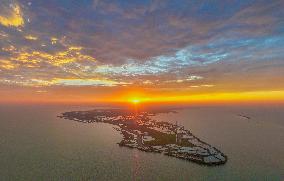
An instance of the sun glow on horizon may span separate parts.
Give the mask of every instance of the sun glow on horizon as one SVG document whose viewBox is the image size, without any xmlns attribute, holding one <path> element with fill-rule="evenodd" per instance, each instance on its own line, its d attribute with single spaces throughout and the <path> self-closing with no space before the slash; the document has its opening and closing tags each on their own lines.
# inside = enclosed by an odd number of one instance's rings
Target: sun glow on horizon
<svg viewBox="0 0 284 181">
<path fill-rule="evenodd" d="M 138 104 L 142 101 L 141 100 L 136 98 L 134 99 L 129 100 L 134 104 Z"/>
</svg>

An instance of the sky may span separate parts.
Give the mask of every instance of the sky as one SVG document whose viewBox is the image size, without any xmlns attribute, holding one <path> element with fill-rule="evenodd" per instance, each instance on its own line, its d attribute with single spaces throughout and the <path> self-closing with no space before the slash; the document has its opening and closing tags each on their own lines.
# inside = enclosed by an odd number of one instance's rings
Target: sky
<svg viewBox="0 0 284 181">
<path fill-rule="evenodd" d="M 201 102 L 236 102 L 241 101 L 284 102 L 284 0 L 212 0 L 208 1 L 200 0 L 119 0 L 115 1 L 95 0 L 0 0 L 0 102 L 122 102 L 137 99 L 142 101 L 155 102 L 179 101 L 196 103 Z"/>
</svg>

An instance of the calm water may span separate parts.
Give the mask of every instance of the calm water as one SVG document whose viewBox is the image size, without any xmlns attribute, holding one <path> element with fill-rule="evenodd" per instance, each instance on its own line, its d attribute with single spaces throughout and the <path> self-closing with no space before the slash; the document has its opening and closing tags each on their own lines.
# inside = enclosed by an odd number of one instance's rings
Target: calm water
<svg viewBox="0 0 284 181">
<path fill-rule="evenodd" d="M 181 110 L 178 114 L 164 114 L 155 117 L 160 120 L 176 121 L 192 131 L 196 136 L 220 149 L 228 156 L 229 160 L 225 166 L 210 167 L 202 166 L 186 161 L 157 154 L 142 152 L 134 149 L 122 148 L 115 144 L 121 140 L 121 135 L 113 129 L 111 125 L 101 124 L 84 124 L 55 117 L 65 111 L 91 109 L 87 107 L 55 106 L 7 106 L 0 105 L 0 180 L 251 180 L 284 180 L 284 108 L 279 106 L 261 107 L 194 107 Z M 243 114 L 252 118 L 248 120 L 237 115 Z"/>
</svg>

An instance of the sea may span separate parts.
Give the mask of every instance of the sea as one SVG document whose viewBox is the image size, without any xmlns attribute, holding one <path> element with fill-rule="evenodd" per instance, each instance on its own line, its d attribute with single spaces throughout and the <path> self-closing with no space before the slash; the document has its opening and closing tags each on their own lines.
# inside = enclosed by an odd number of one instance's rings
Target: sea
<svg viewBox="0 0 284 181">
<path fill-rule="evenodd" d="M 85 124 L 56 117 L 65 111 L 92 110 L 97 106 L 47 105 L 25 105 L 1 104 L 0 109 L 0 180 L 7 181 L 13 180 L 34 181 L 60 181 L 85 180 L 106 181 L 110 180 L 177 181 L 182 180 L 204 181 L 208 180 L 217 181 L 279 181 L 284 180 L 284 105 L 248 105 L 184 106 L 175 113 L 165 113 L 157 115 L 153 118 L 162 121 L 167 121 L 182 125 L 200 139 L 216 147 L 228 156 L 228 161 L 225 165 L 213 166 L 205 166 L 156 153 L 149 153 L 123 147 L 119 147 L 117 143 L 123 138 L 118 131 L 113 129 L 113 125 L 102 123 Z"/>
</svg>

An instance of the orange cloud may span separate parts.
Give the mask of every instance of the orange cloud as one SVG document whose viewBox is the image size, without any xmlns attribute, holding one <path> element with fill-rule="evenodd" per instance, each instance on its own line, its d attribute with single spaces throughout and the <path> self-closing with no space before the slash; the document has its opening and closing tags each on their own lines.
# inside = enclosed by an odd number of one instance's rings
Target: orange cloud
<svg viewBox="0 0 284 181">
<path fill-rule="evenodd" d="M 4 60 L 0 60 L 0 70 L 3 69 L 10 70 L 15 69 L 17 65 L 11 62 L 12 61 Z"/>
<path fill-rule="evenodd" d="M 0 15 L 0 24 L 1 24 L 7 27 L 12 26 L 17 27 L 22 26 L 24 25 L 24 21 L 21 10 L 20 6 L 17 4 L 13 4 L 15 5 L 10 5 L 11 10 L 10 14 L 5 16 L 6 15 Z"/>
<path fill-rule="evenodd" d="M 24 37 L 26 38 L 24 39 L 31 40 L 37 40 L 38 38 L 36 36 L 28 35 Z"/>
</svg>

